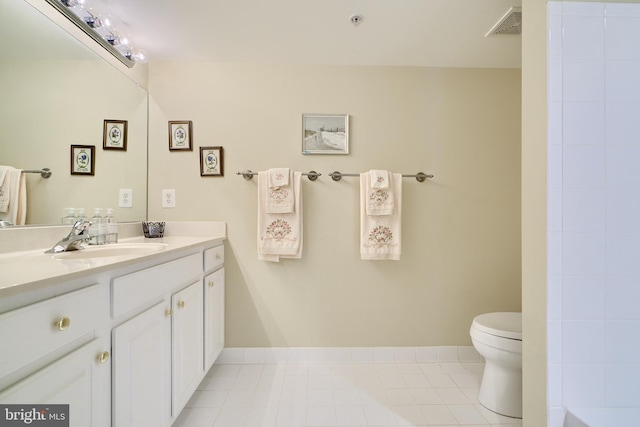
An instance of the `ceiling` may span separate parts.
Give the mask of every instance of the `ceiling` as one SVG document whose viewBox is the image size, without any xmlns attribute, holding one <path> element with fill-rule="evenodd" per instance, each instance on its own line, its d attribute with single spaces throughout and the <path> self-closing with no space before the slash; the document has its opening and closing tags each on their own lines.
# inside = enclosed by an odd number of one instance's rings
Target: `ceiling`
<svg viewBox="0 0 640 427">
<path fill-rule="evenodd" d="M 521 68 L 521 37 L 517 35 L 484 36 L 512 6 L 520 6 L 522 0 L 180 0 L 92 0 L 97 10 L 107 10 L 120 19 L 120 26 L 136 46 L 146 50 L 152 60 L 207 60 L 229 62 L 267 62 L 333 65 L 352 65 Z M 365 19 L 355 27 L 349 19 L 352 14 L 360 14 Z"/>
</svg>

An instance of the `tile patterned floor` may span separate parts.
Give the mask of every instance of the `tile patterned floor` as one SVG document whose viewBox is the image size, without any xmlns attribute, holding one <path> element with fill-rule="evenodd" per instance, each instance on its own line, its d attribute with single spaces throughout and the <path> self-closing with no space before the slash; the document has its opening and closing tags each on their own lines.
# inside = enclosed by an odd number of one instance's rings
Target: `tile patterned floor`
<svg viewBox="0 0 640 427">
<path fill-rule="evenodd" d="M 270 364 L 214 365 L 172 427 L 362 427 L 375 426 L 386 427 L 407 426 L 450 427 L 454 426 L 477 427 L 515 427 L 523 425 L 521 421 L 496 414 L 481 406 L 477 400 L 478 389 L 484 364 L 480 363 L 356 363 L 334 364 Z"/>
</svg>

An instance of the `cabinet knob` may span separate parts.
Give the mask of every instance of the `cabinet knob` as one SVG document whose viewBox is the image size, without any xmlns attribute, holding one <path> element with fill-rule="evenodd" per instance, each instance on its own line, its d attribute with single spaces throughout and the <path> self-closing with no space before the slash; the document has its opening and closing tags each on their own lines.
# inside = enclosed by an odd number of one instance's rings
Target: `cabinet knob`
<svg viewBox="0 0 640 427">
<path fill-rule="evenodd" d="M 216 253 L 215 258 L 216 260 L 220 260 L 221 259 L 221 255 L 218 253 Z"/>
<path fill-rule="evenodd" d="M 185 307 L 185 303 L 184 301 L 180 301 L 178 303 L 177 302 L 178 308 L 183 309 Z"/>
<path fill-rule="evenodd" d="M 210 287 L 214 287 L 215 284 L 213 280 L 211 280 L 208 282 L 208 286 Z"/>
<path fill-rule="evenodd" d="M 165 317 L 172 317 L 173 313 L 173 310 L 169 309 L 168 308 L 165 312 Z"/>
<path fill-rule="evenodd" d="M 110 355 L 108 351 L 102 351 L 97 357 L 98 362 L 102 364 L 106 363 L 109 359 Z"/>
<path fill-rule="evenodd" d="M 67 317 L 62 317 L 54 323 L 54 325 L 58 331 L 63 331 L 69 328 L 70 324 L 70 319 Z"/>
</svg>

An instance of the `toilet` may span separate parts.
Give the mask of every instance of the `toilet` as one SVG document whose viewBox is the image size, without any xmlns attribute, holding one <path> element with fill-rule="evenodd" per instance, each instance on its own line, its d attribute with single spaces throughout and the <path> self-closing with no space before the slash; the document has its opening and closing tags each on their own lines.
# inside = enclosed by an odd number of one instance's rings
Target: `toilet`
<svg viewBox="0 0 640 427">
<path fill-rule="evenodd" d="M 522 418 L 522 320 L 521 313 L 511 312 L 498 312 L 478 315 L 473 320 L 470 330 L 473 346 L 485 358 L 485 367 L 478 398 L 480 403 L 489 410 L 509 417 Z"/>
</svg>

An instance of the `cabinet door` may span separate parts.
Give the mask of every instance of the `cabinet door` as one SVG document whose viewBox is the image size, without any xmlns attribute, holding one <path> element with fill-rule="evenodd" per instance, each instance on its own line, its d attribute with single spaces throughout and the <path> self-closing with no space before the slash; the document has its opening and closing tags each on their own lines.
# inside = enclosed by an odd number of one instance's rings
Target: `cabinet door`
<svg viewBox="0 0 640 427">
<path fill-rule="evenodd" d="M 224 268 L 223 268 L 207 276 L 204 281 L 204 295 L 205 299 L 204 316 L 205 320 L 204 329 L 205 336 L 204 340 L 205 358 L 205 371 L 208 371 L 222 351 L 224 347 L 225 317 L 225 275 Z"/>
<path fill-rule="evenodd" d="M 173 380 L 172 385 L 173 416 L 177 417 L 201 381 L 204 372 L 203 355 L 203 292 L 201 282 L 197 282 L 172 296 L 173 322 L 172 344 L 173 356 Z"/>
<path fill-rule="evenodd" d="M 110 418 L 110 383 L 109 344 L 107 339 L 100 338 L 93 341 L 65 356 L 0 393 L 0 401 L 4 404 L 69 404 L 69 426 L 74 427 L 107 427 L 111 425 Z"/>
<path fill-rule="evenodd" d="M 112 333 L 113 351 L 113 418 L 115 427 L 136 427 L 145 426 L 154 427 L 169 426 L 171 417 L 171 390 L 170 386 L 171 376 L 171 313 L 167 302 L 162 302 L 115 328 Z"/>
</svg>

